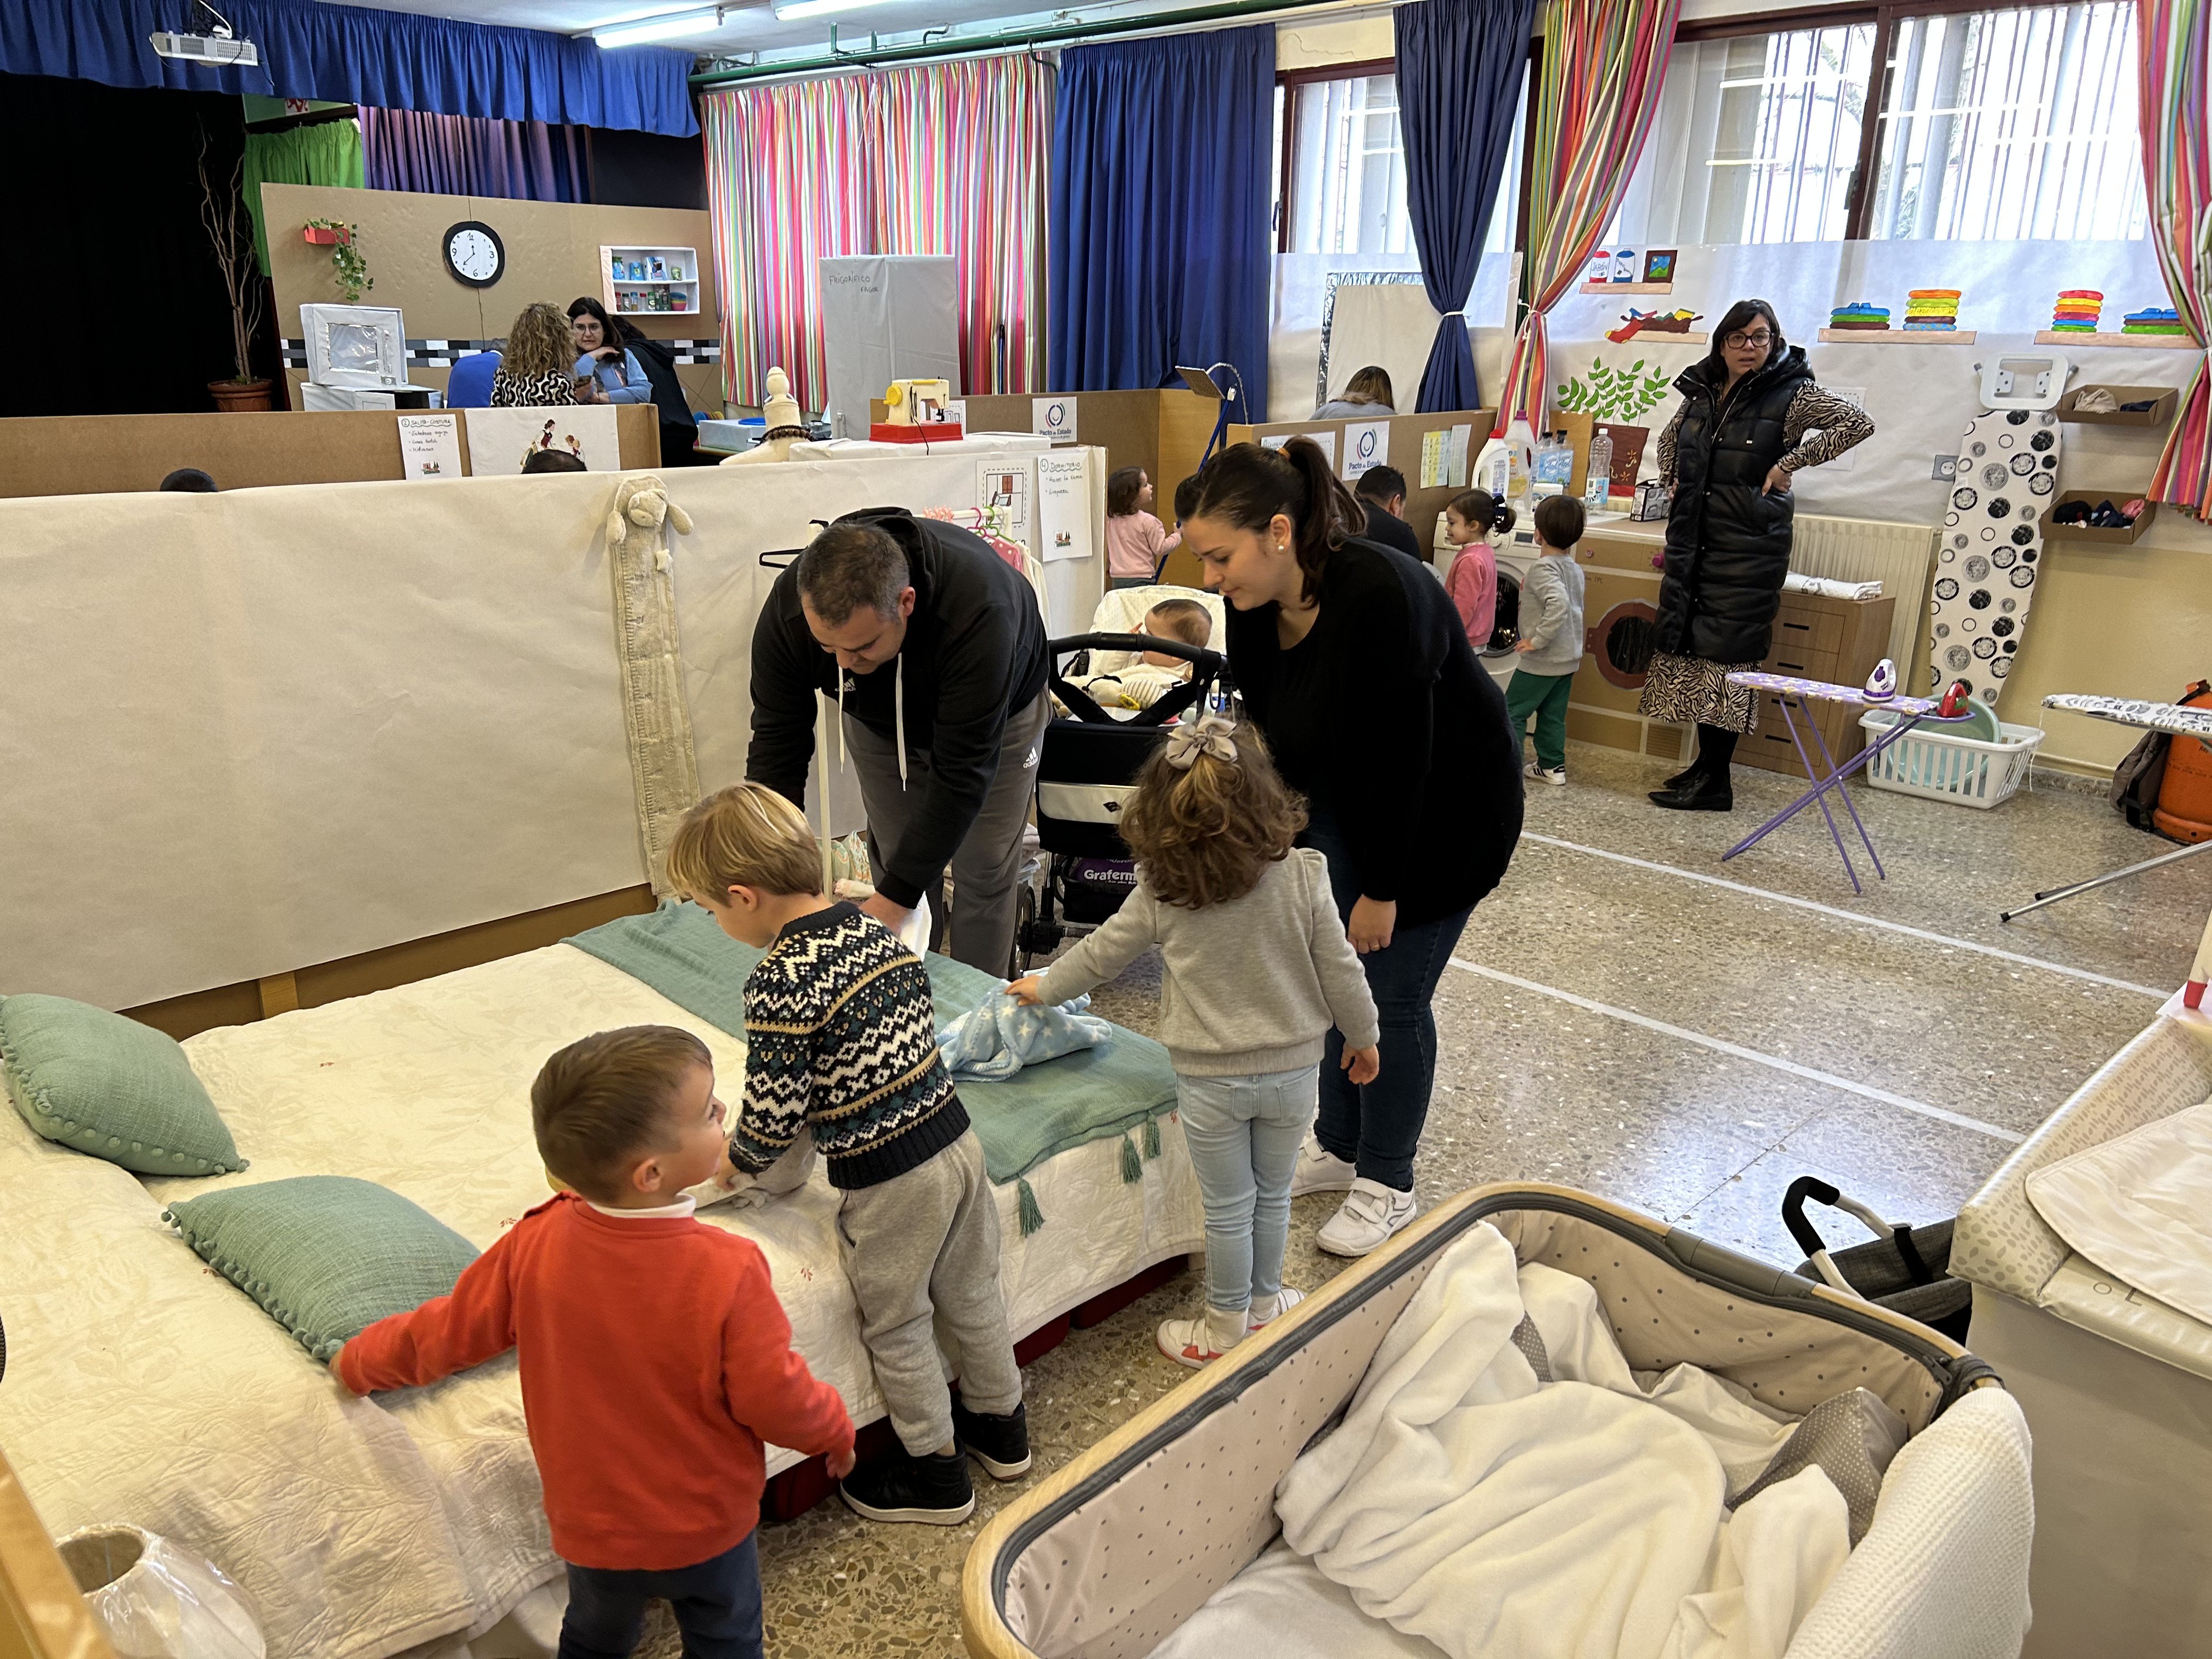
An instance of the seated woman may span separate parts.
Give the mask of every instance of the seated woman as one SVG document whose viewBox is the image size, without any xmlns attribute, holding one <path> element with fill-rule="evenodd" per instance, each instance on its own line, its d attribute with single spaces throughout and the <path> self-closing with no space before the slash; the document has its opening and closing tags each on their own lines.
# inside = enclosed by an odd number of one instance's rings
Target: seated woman
<svg viewBox="0 0 2212 1659">
<path fill-rule="evenodd" d="M 512 324 L 492 385 L 489 404 L 494 407 L 556 406 L 608 401 L 595 379 L 580 382 L 574 369 L 576 356 L 574 333 L 562 313 L 548 303 L 528 305 Z"/>
<path fill-rule="evenodd" d="M 576 381 L 595 380 L 609 404 L 653 403 L 655 389 L 630 344 L 636 331 L 626 323 L 610 317 L 598 300 L 586 295 L 573 301 L 567 312 L 577 353 L 573 374 Z"/>
<path fill-rule="evenodd" d="M 1339 398 L 1322 403 L 1314 412 L 1313 419 L 1378 419 L 1394 416 L 1394 388 L 1387 371 L 1379 366 L 1368 365 L 1355 373 Z"/>
</svg>

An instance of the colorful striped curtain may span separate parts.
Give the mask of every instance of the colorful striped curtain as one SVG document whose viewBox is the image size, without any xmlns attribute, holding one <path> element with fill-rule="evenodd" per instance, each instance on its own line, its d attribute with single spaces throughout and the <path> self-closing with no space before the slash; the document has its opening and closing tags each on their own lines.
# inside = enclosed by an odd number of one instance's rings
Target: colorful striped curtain
<svg viewBox="0 0 2212 1659">
<path fill-rule="evenodd" d="M 711 217 L 723 283 L 720 298 L 726 376 L 733 402 L 758 405 L 769 368 L 783 366 L 803 408 L 818 411 L 827 394 L 815 261 L 825 255 L 951 253 L 959 258 L 963 389 L 975 392 L 1042 390 L 1043 238 L 1050 97 L 1049 69 L 1024 54 L 911 67 L 874 74 L 735 88 L 702 100 Z"/>
<path fill-rule="evenodd" d="M 2212 49 L 2212 10 L 2203 0 L 2138 0 L 2139 109 L 2150 233 L 2174 307 L 2198 343 L 2212 341 L 2212 137 L 2206 54 Z M 2183 397 L 2179 416 L 2169 433 L 2148 492 L 2150 498 L 2183 507 L 2200 519 L 2212 518 L 2212 359 L 2200 362 Z"/>
<path fill-rule="evenodd" d="M 1499 408 L 1498 430 L 1506 430 L 1516 414 L 1526 416 L 1533 430 L 1545 430 L 1547 375 L 1546 315 L 1579 276 L 1627 184 L 1658 105 L 1681 0 L 1546 0 L 1541 10 L 1542 47 L 1531 149 L 1532 178 L 1522 290 L 1524 307 Z"/>
</svg>

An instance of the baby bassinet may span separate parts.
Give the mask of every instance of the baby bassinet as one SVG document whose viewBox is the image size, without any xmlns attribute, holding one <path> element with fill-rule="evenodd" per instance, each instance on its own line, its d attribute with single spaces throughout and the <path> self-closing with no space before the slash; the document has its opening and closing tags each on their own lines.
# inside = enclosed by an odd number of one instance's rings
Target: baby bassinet
<svg viewBox="0 0 2212 1659">
<path fill-rule="evenodd" d="M 1929 1328 L 1583 1193 L 1547 1186 L 1493 1185 L 1455 1198 L 1006 1508 L 984 1528 L 967 1559 L 962 1604 L 967 1646 L 976 1659 L 1134 1659 L 1149 1653 L 1267 1547 L 1278 1530 L 1273 1494 L 1285 1469 L 1348 1403 L 1380 1341 L 1447 1247 L 1486 1218 L 1513 1243 L 1520 1258 L 1575 1273 L 1594 1285 L 1630 1365 L 1641 1371 L 1693 1362 L 1795 1414 L 1856 1386 L 1871 1389 L 1903 1416 L 1913 1437 L 1885 1480 L 1873 1525 L 1790 1644 L 1790 1659 L 2001 1659 L 2017 1653 L 2027 1620 L 2027 1571 L 2033 1523 L 2025 1429 L 1991 1369 Z M 1972 1389 L 1994 1390 L 1972 1410 L 1945 1415 Z"/>
</svg>

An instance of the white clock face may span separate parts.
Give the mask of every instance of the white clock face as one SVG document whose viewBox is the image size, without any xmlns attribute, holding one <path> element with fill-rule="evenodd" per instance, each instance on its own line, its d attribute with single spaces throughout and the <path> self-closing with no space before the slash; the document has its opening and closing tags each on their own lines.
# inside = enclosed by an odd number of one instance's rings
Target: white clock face
<svg viewBox="0 0 2212 1659">
<path fill-rule="evenodd" d="M 489 283 L 500 273 L 501 252 L 491 239 L 477 229 L 464 229 L 451 236 L 448 245 L 448 258 L 453 269 L 461 276 L 479 283 Z"/>
</svg>

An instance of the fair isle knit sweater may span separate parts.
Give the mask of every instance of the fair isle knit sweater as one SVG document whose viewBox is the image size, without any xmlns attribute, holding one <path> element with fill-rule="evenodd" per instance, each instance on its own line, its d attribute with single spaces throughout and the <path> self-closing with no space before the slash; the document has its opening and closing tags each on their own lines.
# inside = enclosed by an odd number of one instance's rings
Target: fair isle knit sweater
<svg viewBox="0 0 2212 1659">
<path fill-rule="evenodd" d="M 923 1164 L 968 1131 L 969 1121 L 939 1054 L 929 985 L 921 963 L 890 931 L 847 902 L 788 923 L 744 983 L 747 1074 L 729 1148 L 732 1164 L 750 1174 L 766 1170 L 793 1145 L 802 1127 L 809 1127 L 833 1185 L 848 1190 L 879 1185 Z"/>
</svg>

